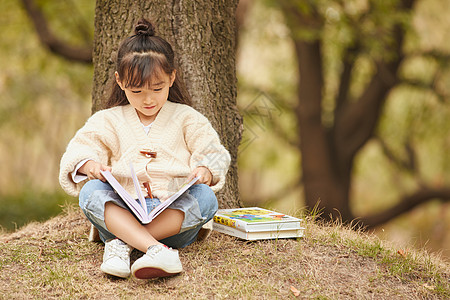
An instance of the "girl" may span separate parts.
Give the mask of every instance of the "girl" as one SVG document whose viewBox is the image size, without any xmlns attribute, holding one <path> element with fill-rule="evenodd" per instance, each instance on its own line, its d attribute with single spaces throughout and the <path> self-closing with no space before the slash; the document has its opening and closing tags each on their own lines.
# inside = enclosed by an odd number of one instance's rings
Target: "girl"
<svg viewBox="0 0 450 300">
<path fill-rule="evenodd" d="M 218 208 L 217 200 L 214 193 L 223 187 L 230 160 L 229 153 L 221 144 L 218 136 L 207 119 L 189 106 L 190 100 L 176 72 L 172 47 L 166 40 L 154 34 L 154 26 L 143 18 L 135 27 L 135 35 L 126 38 L 119 47 L 117 58 L 117 66 L 111 95 L 107 103 L 107 108 L 92 115 L 70 142 L 61 160 L 59 181 L 62 187 L 70 195 L 79 195 L 79 204 L 86 217 L 98 230 L 105 247 L 101 269 L 104 273 L 125 278 L 132 273 L 135 277 L 143 279 L 176 274 L 183 270 L 177 250 L 171 248 L 182 248 L 196 240 L 199 231 L 204 224 L 211 220 Z M 166 199 L 188 180 L 199 176 L 198 181 L 176 201 L 150 223 L 145 225 L 141 224 L 101 175 L 100 170 L 109 170 L 130 193 L 136 196 L 129 167 L 131 161 L 144 191 L 148 191 L 146 202 L 149 211 Z M 136 260 L 130 270 L 130 253 L 134 247 L 146 254 Z"/>
</svg>

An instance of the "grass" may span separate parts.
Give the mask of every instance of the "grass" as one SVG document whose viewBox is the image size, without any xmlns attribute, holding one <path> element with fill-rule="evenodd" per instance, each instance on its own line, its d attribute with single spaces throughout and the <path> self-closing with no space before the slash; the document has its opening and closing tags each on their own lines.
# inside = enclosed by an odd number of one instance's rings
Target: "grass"
<svg viewBox="0 0 450 300">
<path fill-rule="evenodd" d="M 421 251 L 409 251 L 398 249 L 375 237 L 357 230 L 351 230 L 340 224 L 321 224 L 313 218 L 308 218 L 305 237 L 298 240 L 286 239 L 252 242 L 246 242 L 215 232 L 205 241 L 195 243 L 179 252 L 185 271 L 177 276 L 162 279 L 146 280 L 113 278 L 105 275 L 99 270 L 103 252 L 103 244 L 87 242 L 88 223 L 78 208 L 68 204 L 63 213 L 43 223 L 32 223 L 17 231 L 0 235 L 0 299 L 149 299 L 366 299 L 446 299 L 450 297 L 450 269 L 448 263 Z M 131 254 L 133 261 L 143 254 L 136 251 Z M 297 298 L 291 290 L 291 285 L 301 293 Z"/>
<path fill-rule="evenodd" d="M 5 195 L 0 194 L 0 204 L 2 208 L 0 211 L 0 228 L 7 231 L 13 231 L 32 221 L 44 221 L 61 213 L 62 209 L 66 202 L 75 203 L 78 201 L 74 198 L 69 198 L 62 190 L 59 192 L 44 192 L 33 190 L 25 190 L 21 193 Z"/>
</svg>

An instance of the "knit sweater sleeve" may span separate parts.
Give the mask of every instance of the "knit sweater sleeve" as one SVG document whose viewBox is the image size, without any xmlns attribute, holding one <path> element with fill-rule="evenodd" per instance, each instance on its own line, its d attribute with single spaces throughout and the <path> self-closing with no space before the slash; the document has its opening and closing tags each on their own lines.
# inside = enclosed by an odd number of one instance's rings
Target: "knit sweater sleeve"
<svg viewBox="0 0 450 300">
<path fill-rule="evenodd" d="M 192 170 L 199 166 L 203 166 L 209 169 L 213 176 L 212 187 L 213 191 L 218 191 L 224 186 L 226 174 L 231 160 L 229 153 L 221 143 L 218 135 L 207 118 L 198 112 L 192 109 L 192 111 L 185 120 L 184 128 L 185 140 L 188 148 L 191 153 L 190 166 Z"/>
<path fill-rule="evenodd" d="M 76 183 L 72 180 L 71 173 L 79 162 L 85 159 L 90 159 L 108 166 L 111 150 L 108 145 L 115 144 L 109 141 L 115 137 L 112 135 L 105 125 L 106 122 L 103 111 L 100 111 L 90 117 L 83 127 L 79 129 L 68 145 L 61 159 L 60 166 L 59 181 L 62 188 L 70 195 L 77 196 L 85 182 Z"/>
</svg>

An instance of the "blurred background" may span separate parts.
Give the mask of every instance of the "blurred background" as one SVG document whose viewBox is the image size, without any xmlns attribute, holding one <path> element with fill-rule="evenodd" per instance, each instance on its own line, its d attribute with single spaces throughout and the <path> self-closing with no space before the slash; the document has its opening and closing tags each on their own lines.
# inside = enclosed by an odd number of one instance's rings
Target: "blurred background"
<svg viewBox="0 0 450 300">
<path fill-rule="evenodd" d="M 31 21 L 20 1 L 4 0 L 0 14 L 1 39 L 0 44 L 0 165 L 2 170 L 0 180 L 0 225 L 4 231 L 13 231 L 32 221 L 42 221 L 58 214 L 65 202 L 78 202 L 61 191 L 58 182 L 59 160 L 69 140 L 91 114 L 91 95 L 93 68 L 91 64 L 70 61 L 52 53 L 41 44 Z M 433 186 L 450 186 L 450 106 L 450 70 L 448 65 L 450 50 L 450 9 L 446 0 L 422 0 L 417 2 L 411 18 L 404 21 L 414 29 L 415 34 L 408 37 L 407 47 L 431 54 L 412 56 L 402 68 L 402 73 L 412 83 L 396 89 L 387 99 L 377 130 L 377 138 L 367 143 L 358 153 L 352 175 L 351 196 L 350 205 L 355 216 L 362 216 L 382 210 L 395 204 L 399 196 L 423 183 Z M 244 120 L 244 134 L 239 153 L 239 177 L 241 198 L 245 206 L 260 206 L 288 213 L 296 213 L 304 207 L 301 165 L 296 116 L 298 73 L 294 44 L 286 17 L 273 0 L 247 0 L 241 1 L 238 11 L 239 38 L 237 51 L 238 105 Z M 450 209 L 448 200 L 433 199 L 371 230 L 382 238 L 419 248 L 450 258 Z M 66 42 L 88 47 L 92 44 L 95 0 L 64 1 L 35 0 L 45 16 L 52 31 Z M 327 1 L 326 13 L 328 26 L 338 29 L 338 22 L 348 15 L 357 14 L 368 2 L 363 0 L 349 1 Z M 330 44 L 326 50 L 330 73 L 325 75 L 325 81 L 333 82 L 334 57 L 340 52 L 333 47 L 334 41 L 330 37 Z M 362 60 L 358 66 L 360 74 L 368 70 L 369 65 Z M 339 39 L 346 40 L 346 33 L 344 29 L 329 34 L 339 34 Z M 383 22 L 389 22 L 388 13 L 379 15 Z M 264 108 L 255 118 L 254 107 Z"/>
</svg>

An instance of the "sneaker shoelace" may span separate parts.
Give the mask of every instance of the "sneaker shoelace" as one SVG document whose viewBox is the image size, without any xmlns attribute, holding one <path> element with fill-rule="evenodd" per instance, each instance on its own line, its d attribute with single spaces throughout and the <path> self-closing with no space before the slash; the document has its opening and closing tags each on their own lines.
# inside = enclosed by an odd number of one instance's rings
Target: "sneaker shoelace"
<svg viewBox="0 0 450 300">
<path fill-rule="evenodd" d="M 128 247 L 127 245 L 123 245 L 116 243 L 115 243 L 111 245 L 108 254 L 108 258 L 110 258 L 116 256 L 123 260 L 127 260 L 128 258 Z"/>
<path fill-rule="evenodd" d="M 173 249 L 165 245 L 154 245 L 149 247 L 147 252 L 146 254 L 152 258 L 157 254 L 163 250 L 165 248 L 169 250 L 171 250 Z"/>
</svg>

